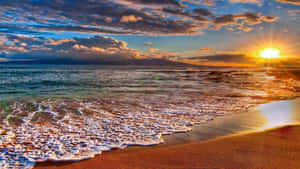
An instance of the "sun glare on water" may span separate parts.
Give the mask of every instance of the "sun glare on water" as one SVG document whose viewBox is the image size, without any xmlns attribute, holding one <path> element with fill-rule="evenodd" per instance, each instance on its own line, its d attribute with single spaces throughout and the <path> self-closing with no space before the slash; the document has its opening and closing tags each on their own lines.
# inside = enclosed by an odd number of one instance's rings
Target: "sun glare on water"
<svg viewBox="0 0 300 169">
<path fill-rule="evenodd" d="M 266 59 L 279 58 L 280 56 L 280 50 L 273 48 L 267 48 L 263 50 L 260 55 L 261 57 Z"/>
</svg>

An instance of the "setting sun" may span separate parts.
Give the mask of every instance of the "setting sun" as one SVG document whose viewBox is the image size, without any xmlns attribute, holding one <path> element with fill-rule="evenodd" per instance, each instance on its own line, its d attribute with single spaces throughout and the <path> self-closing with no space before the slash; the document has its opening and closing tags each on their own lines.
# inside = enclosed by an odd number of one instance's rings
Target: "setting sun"
<svg viewBox="0 0 300 169">
<path fill-rule="evenodd" d="M 280 56 L 280 50 L 273 48 L 267 48 L 263 50 L 260 55 L 262 58 L 268 59 L 275 58 L 279 58 Z"/>
</svg>

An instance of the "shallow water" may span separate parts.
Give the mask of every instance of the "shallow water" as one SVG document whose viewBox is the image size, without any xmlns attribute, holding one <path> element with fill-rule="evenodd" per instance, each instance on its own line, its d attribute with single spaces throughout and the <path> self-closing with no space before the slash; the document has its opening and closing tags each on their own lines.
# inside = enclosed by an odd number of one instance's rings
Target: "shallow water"
<svg viewBox="0 0 300 169">
<path fill-rule="evenodd" d="M 191 125 L 210 121 L 216 117 L 241 112 L 250 111 L 258 105 L 273 100 L 289 99 L 299 95 L 299 70 L 234 69 L 166 68 L 102 66 L 62 65 L 0 65 L 0 93 L 1 101 L 0 105 L 1 111 L 0 168 L 31 168 L 35 162 L 50 160 L 79 160 L 91 157 L 104 151 L 108 151 L 113 148 L 124 148 L 129 145 L 151 145 L 163 142 L 161 135 L 187 131 L 191 130 Z"/>
<path fill-rule="evenodd" d="M 251 111 L 231 114 L 226 116 L 222 116 L 218 117 L 211 121 L 205 123 L 194 125 L 191 132 L 178 133 L 169 135 L 163 137 L 166 144 L 161 146 L 173 144 L 182 144 L 195 142 L 204 141 L 217 138 L 224 136 L 229 136 L 261 131 L 268 129 L 282 126 L 287 125 L 300 125 L 300 97 L 290 100 L 279 101 L 275 101 L 270 103 L 260 105 Z"/>
</svg>

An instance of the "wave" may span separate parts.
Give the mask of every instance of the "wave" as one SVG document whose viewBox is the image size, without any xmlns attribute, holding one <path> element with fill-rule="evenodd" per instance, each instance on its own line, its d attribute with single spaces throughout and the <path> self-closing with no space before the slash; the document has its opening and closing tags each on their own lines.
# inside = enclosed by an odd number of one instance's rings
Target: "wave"
<svg viewBox="0 0 300 169">
<path fill-rule="evenodd" d="M 29 83 L 20 80 L 11 84 L 3 82 L 0 94 L 3 98 L 0 103 L 0 120 L 1 124 L 0 133 L 0 168 L 10 168 L 23 169 L 32 168 L 36 162 L 51 160 L 57 161 L 68 160 L 82 160 L 115 148 L 124 148 L 131 145 L 151 145 L 163 142 L 162 135 L 189 131 L 192 125 L 212 120 L 217 116 L 248 111 L 259 104 L 274 100 L 287 99 L 299 96 L 299 81 L 291 75 L 283 75 L 282 71 L 275 72 L 255 71 L 239 71 L 209 70 L 192 72 L 184 70 L 137 70 L 133 68 L 129 69 L 90 69 L 88 74 L 75 73 L 71 76 L 63 71 L 59 77 L 41 73 L 43 78 Z M 18 95 L 20 91 L 27 92 L 22 97 L 7 99 L 7 96 Z M 29 97 L 35 93 L 36 97 Z M 17 77 L 24 77 L 23 74 Z"/>
</svg>

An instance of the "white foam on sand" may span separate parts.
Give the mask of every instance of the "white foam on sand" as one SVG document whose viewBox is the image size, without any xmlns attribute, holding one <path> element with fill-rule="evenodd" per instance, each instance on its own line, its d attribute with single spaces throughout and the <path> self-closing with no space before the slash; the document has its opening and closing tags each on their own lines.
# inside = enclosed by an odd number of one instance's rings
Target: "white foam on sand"
<svg viewBox="0 0 300 169">
<path fill-rule="evenodd" d="M 274 75 L 263 71 L 255 71 L 250 73 L 246 71 L 171 71 L 139 70 L 133 69 L 127 70 L 121 69 L 112 73 L 109 69 L 92 70 L 91 76 L 76 73 L 76 79 L 67 73 L 56 72 L 63 77 L 56 78 L 56 73 L 49 75 L 45 73 L 36 77 L 36 81 L 40 86 L 36 92 L 41 93 L 46 87 L 45 98 L 28 99 L 24 98 L 11 101 L 5 106 L 0 105 L 0 120 L 1 124 L 0 133 L 0 168 L 7 169 L 25 169 L 32 168 L 36 162 L 51 160 L 56 161 L 75 160 L 83 160 L 114 148 L 124 148 L 130 145 L 155 145 L 163 142 L 162 135 L 190 131 L 190 125 L 207 122 L 217 116 L 246 111 L 268 100 L 281 100 L 299 96 L 299 81 L 289 79 L 269 78 Z M 83 89 L 92 95 L 85 98 L 73 98 L 72 93 L 77 90 L 81 91 Z M 43 80 L 56 82 L 67 78 L 62 84 L 48 88 L 47 84 L 42 84 Z M 61 94 L 67 98 L 50 98 L 50 90 L 55 94 Z M 31 82 L 27 82 L 28 92 L 32 95 Z M 77 80 L 85 85 L 73 85 L 65 86 L 65 84 L 78 84 Z M 21 76 L 17 78 L 22 81 L 27 78 Z M 25 76 L 31 78 L 32 72 Z M 11 78 L 10 82 L 14 83 L 15 78 Z M 160 76 L 158 80 L 152 78 Z M 11 90 L 20 90 L 15 87 Z M 4 85 L 9 84 L 5 81 Z"/>
<path fill-rule="evenodd" d="M 216 116 L 239 111 L 245 111 L 256 104 L 240 98 L 225 99 L 221 97 L 200 97 L 196 99 L 192 97 L 172 97 L 172 99 L 166 96 L 152 95 L 125 95 L 112 98 L 92 98 L 84 100 L 68 99 L 46 99 L 21 101 L 13 103 L 10 107 L 12 111 L 6 118 L 22 119 L 19 124 L 12 124 L 9 119 L 3 120 L 7 123 L 1 127 L 6 132 L 0 138 L 0 168 L 6 168 L 23 169 L 32 168 L 36 162 L 40 162 L 49 160 L 56 161 L 62 161 L 71 160 L 75 161 L 90 158 L 103 152 L 116 148 L 124 148 L 130 145 L 140 145 L 145 146 L 158 144 L 163 142 L 161 135 L 190 131 L 190 126 L 197 123 L 202 123 L 212 119 Z"/>
</svg>

